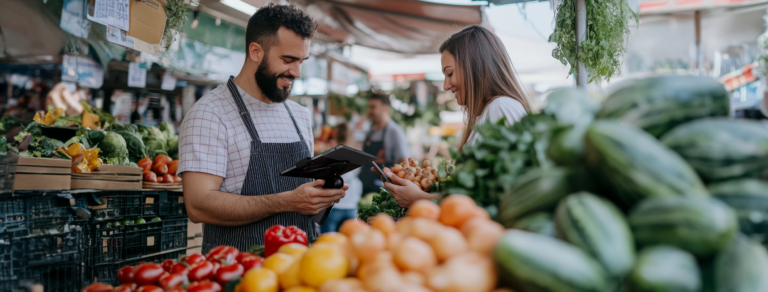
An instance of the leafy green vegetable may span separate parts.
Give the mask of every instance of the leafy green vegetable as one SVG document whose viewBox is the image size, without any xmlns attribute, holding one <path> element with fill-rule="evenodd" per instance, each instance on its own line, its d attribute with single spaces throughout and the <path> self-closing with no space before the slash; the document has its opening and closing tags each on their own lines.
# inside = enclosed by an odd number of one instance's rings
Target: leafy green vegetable
<svg viewBox="0 0 768 292">
<path fill-rule="evenodd" d="M 8 155 L 7 154 L 7 141 L 6 137 L 2 136 L 0 136 L 0 156 Z"/>
<path fill-rule="evenodd" d="M 81 115 L 78 115 L 74 116 L 65 116 L 59 117 L 56 121 L 52 126 L 55 127 L 64 127 L 68 126 L 73 123 L 80 125 L 81 123 Z"/>
<path fill-rule="evenodd" d="M 166 121 L 164 121 L 158 126 L 159 130 L 165 134 L 165 138 L 168 139 L 172 138 L 172 137 L 176 136 L 174 126 L 170 123 Z"/>
<path fill-rule="evenodd" d="M 128 152 L 126 142 L 124 138 L 120 135 L 113 132 L 107 133 L 102 142 L 99 146 L 102 152 L 102 157 L 108 158 L 128 156 Z"/>
<path fill-rule="evenodd" d="M 407 209 L 399 206 L 394 198 L 385 188 L 381 188 L 380 194 L 373 197 L 371 205 L 367 205 L 359 204 L 357 215 L 363 221 L 367 221 L 369 217 L 375 216 L 380 213 L 385 213 L 394 218 L 400 218 L 406 216 Z"/>
<path fill-rule="evenodd" d="M 634 18 L 636 22 L 640 22 L 638 16 L 630 7 L 627 0 L 607 1 L 586 1 L 587 32 L 586 39 L 579 47 L 577 45 L 575 0 L 563 0 L 558 7 L 555 22 L 555 29 L 549 38 L 549 42 L 554 42 L 558 46 L 552 51 L 552 56 L 560 61 L 564 65 L 570 64 L 569 75 L 577 72 L 576 62 L 578 49 L 578 61 L 584 63 L 588 70 L 589 83 L 604 77 L 609 81 L 612 76 L 621 70 L 622 57 L 626 50 L 624 46 L 625 40 L 630 31 L 628 22 L 629 18 Z"/>
<path fill-rule="evenodd" d="M 101 110 L 101 109 L 91 107 L 89 103 L 85 100 L 81 100 L 80 102 L 83 106 L 85 110 L 86 111 L 90 113 L 95 114 L 99 116 L 99 119 L 102 123 L 102 128 L 104 129 L 108 129 L 109 125 L 113 125 L 117 124 L 117 123 L 114 117 L 110 114 Z"/>
<path fill-rule="evenodd" d="M 119 125 L 121 126 L 114 126 L 115 132 L 123 137 L 126 143 L 129 154 L 129 160 L 132 162 L 137 162 L 141 159 L 148 156 L 146 147 L 144 143 L 136 125 L 125 126 Z"/>
<path fill-rule="evenodd" d="M 169 156 L 171 156 L 174 160 L 178 159 L 178 136 L 175 136 L 168 140 L 168 146 L 167 151 Z"/>
<path fill-rule="evenodd" d="M 0 133 L 4 134 L 8 132 L 12 129 L 19 127 L 25 127 L 25 126 L 22 121 L 15 117 L 8 115 L 4 115 L 0 120 Z"/>
</svg>

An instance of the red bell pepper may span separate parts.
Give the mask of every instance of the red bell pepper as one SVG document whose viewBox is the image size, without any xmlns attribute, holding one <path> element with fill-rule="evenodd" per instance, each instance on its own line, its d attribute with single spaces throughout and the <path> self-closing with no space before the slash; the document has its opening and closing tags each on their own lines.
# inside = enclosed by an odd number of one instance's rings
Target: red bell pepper
<svg viewBox="0 0 768 292">
<path fill-rule="evenodd" d="M 274 225 L 265 232 L 264 243 L 265 243 L 264 250 L 264 256 L 265 258 L 277 252 L 282 245 L 289 243 L 299 243 L 307 246 L 308 244 L 307 236 L 306 232 L 295 226 L 291 226 L 285 227 L 281 225 Z"/>
</svg>

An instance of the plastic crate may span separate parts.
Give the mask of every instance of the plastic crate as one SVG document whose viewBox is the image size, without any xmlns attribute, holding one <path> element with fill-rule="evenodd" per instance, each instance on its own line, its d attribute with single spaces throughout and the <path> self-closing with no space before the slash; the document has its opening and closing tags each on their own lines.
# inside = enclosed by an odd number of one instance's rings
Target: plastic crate
<svg viewBox="0 0 768 292">
<path fill-rule="evenodd" d="M 126 265 L 135 266 L 143 262 L 152 263 L 160 263 L 164 260 L 169 259 L 178 260 L 182 257 L 186 255 L 186 250 L 179 250 L 177 251 L 167 252 L 156 254 L 149 256 L 145 256 L 138 258 L 130 260 L 125 261 L 121 266 L 121 267 Z"/>
<path fill-rule="evenodd" d="M 132 259 L 159 252 L 161 251 L 161 230 L 146 230 L 135 232 L 126 232 L 125 239 L 124 259 Z"/>
<path fill-rule="evenodd" d="M 116 263 L 108 263 L 104 264 L 93 265 L 89 266 L 90 272 L 86 274 L 85 281 L 86 285 L 94 283 L 104 283 L 109 284 L 115 286 L 119 284 L 117 277 L 117 271 L 123 266 L 128 264 Z"/>
<path fill-rule="evenodd" d="M 0 200 L 0 233 L 3 233 L 21 229 L 27 229 L 27 209 L 24 199 L 17 198 L 15 199 L 6 199 Z"/>
<path fill-rule="evenodd" d="M 174 232 L 166 233 L 162 233 L 161 240 L 161 251 L 165 251 L 174 249 L 187 247 L 187 241 L 186 230 Z"/>
<path fill-rule="evenodd" d="M 105 224 L 92 224 L 88 226 L 88 230 L 86 244 L 86 254 L 87 258 L 86 263 L 89 267 L 100 263 L 119 261 L 123 259 L 123 250 L 125 246 L 123 227 L 121 226 L 117 227 L 109 226 Z"/>
<path fill-rule="evenodd" d="M 45 292 L 69 292 L 78 291 L 82 288 L 83 280 L 83 275 L 81 266 L 75 263 L 68 263 L 70 264 L 54 265 L 44 265 L 26 269 L 25 279 L 29 279 L 34 281 L 43 285 Z"/>
<path fill-rule="evenodd" d="M 42 228 L 65 224 L 70 222 L 74 218 L 70 210 L 69 200 L 59 198 L 55 196 L 42 196 L 40 197 L 31 197 L 26 199 L 27 215 L 27 220 L 29 220 L 29 228 Z"/>
<path fill-rule="evenodd" d="M 23 275 L 23 272 L 26 267 L 23 257 L 24 247 L 22 242 L 14 239 L 10 234 L 0 235 L 0 281 L 14 280 Z"/>
<path fill-rule="evenodd" d="M 66 262 L 81 262 L 84 251 L 84 236 L 82 231 L 76 230 L 67 233 L 43 235 L 34 235 L 23 238 L 14 239 L 14 241 L 18 240 L 23 243 L 24 251 L 23 253 L 28 266 L 45 265 Z"/>
<path fill-rule="evenodd" d="M 0 280 L 0 291 L 9 292 L 25 291 L 26 292 L 26 289 L 22 289 L 19 285 L 19 280 Z"/>
<path fill-rule="evenodd" d="M 180 231 L 186 231 L 187 229 L 188 218 L 184 217 L 186 218 L 168 219 L 163 219 L 162 224 L 162 229 L 163 233 L 175 232 Z"/>
<path fill-rule="evenodd" d="M 163 192 L 144 192 L 142 195 L 142 217 L 151 217 L 160 216 L 160 207 L 162 202 L 166 202 L 167 198 L 167 193 Z"/>
<path fill-rule="evenodd" d="M 169 192 L 167 195 L 167 200 L 160 203 L 160 215 L 164 217 L 177 217 L 181 216 L 186 217 L 187 215 L 186 207 L 184 201 L 183 193 L 177 192 Z"/>
</svg>

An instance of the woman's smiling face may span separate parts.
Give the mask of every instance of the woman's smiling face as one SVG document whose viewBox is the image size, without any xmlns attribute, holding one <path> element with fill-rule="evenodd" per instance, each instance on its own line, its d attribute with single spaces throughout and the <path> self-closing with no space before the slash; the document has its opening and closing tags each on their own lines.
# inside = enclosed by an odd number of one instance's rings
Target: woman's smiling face
<svg viewBox="0 0 768 292">
<path fill-rule="evenodd" d="M 450 91 L 455 94 L 455 97 L 459 105 L 465 105 L 465 101 L 463 96 L 461 92 L 462 86 L 460 75 L 458 71 L 455 57 L 450 53 L 446 49 L 442 54 L 441 59 L 441 63 L 442 71 L 445 77 L 444 84 L 444 91 Z"/>
</svg>

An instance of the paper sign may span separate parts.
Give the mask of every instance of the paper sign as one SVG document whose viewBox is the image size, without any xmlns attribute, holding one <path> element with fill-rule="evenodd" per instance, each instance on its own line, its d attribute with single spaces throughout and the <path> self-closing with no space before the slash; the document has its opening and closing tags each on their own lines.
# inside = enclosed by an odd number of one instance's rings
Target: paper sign
<svg viewBox="0 0 768 292">
<path fill-rule="evenodd" d="M 173 77 L 170 71 L 166 70 L 163 76 L 161 87 L 161 89 L 166 90 L 170 90 L 168 91 L 175 89 L 177 80 L 175 77 Z"/>
<path fill-rule="evenodd" d="M 107 34 L 107 40 L 111 42 L 125 47 L 132 48 L 134 47 L 134 38 L 127 35 L 125 31 L 114 27 L 108 26 L 106 34 Z"/>
<path fill-rule="evenodd" d="M 78 83 L 81 87 L 94 88 L 98 89 L 103 85 L 104 77 L 104 71 L 103 67 L 90 58 L 78 56 L 77 61 L 77 65 Z"/>
<path fill-rule="evenodd" d="M 129 0 L 111 0 L 113 8 L 110 20 L 109 25 L 127 31 L 131 28 L 129 26 L 130 24 L 130 4 Z"/>
<path fill-rule="evenodd" d="M 71 55 L 62 55 L 62 73 L 61 80 L 65 81 L 69 81 L 76 82 L 78 77 L 77 70 L 77 56 Z"/>
<path fill-rule="evenodd" d="M 146 80 L 147 70 L 140 67 L 139 63 L 132 62 L 129 64 L 128 79 L 128 86 L 131 87 L 146 88 Z"/>
<path fill-rule="evenodd" d="M 60 26 L 62 29 L 80 38 L 87 38 L 90 31 L 91 21 L 87 20 L 84 15 L 85 7 L 85 0 L 65 0 L 63 4 Z"/>
<path fill-rule="evenodd" d="M 109 25 L 110 12 L 109 7 L 109 0 L 87 0 L 88 9 L 86 15 L 87 19 L 104 25 Z"/>
</svg>

